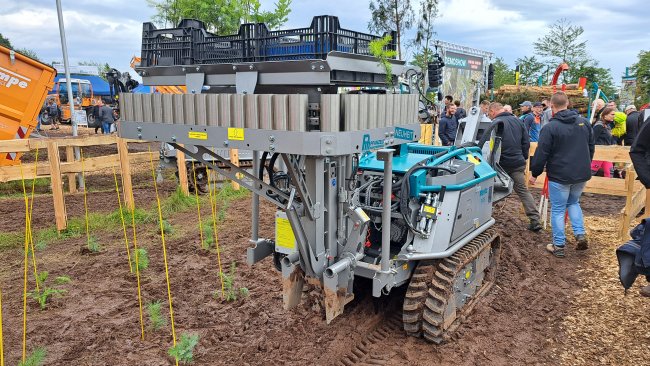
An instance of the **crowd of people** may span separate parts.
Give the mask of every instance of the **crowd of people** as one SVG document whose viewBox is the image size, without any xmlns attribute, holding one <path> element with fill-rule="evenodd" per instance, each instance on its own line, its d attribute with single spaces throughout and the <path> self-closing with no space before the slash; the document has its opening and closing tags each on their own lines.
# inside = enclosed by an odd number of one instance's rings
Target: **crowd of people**
<svg viewBox="0 0 650 366">
<path fill-rule="evenodd" d="M 500 103 L 481 103 L 481 109 L 492 121 L 503 125 L 502 133 L 500 165 L 513 180 L 513 189 L 521 201 L 530 223 L 528 229 L 537 233 L 541 230 L 540 219 L 534 200 L 526 184 L 525 172 L 531 142 L 537 142 L 537 148 L 530 160 L 531 177 L 528 183 L 535 184 L 541 173 L 546 172 L 551 210 L 552 242 L 546 245 L 546 250 L 556 257 L 564 258 L 567 241 L 565 230 L 565 221 L 567 214 L 572 228 L 576 250 L 587 250 L 589 246 L 580 205 L 580 198 L 587 182 L 595 174 L 594 162 L 600 170 L 607 170 L 606 162 L 593 161 L 596 144 L 631 144 L 630 155 L 639 179 L 646 188 L 650 189 L 650 108 L 639 113 L 634 106 L 627 106 L 622 114 L 616 110 L 616 106 L 596 101 L 595 123 L 591 124 L 575 110 L 569 109 L 569 99 L 565 93 L 557 92 L 548 100 L 521 103 L 522 116 L 518 117 L 512 114 L 511 109 Z M 448 103 L 444 119 L 445 128 L 457 126 L 455 105 Z M 648 235 L 639 238 L 641 248 L 645 245 L 647 258 L 648 275 L 650 272 L 650 220 L 647 221 Z M 440 136 L 444 144 L 453 143 L 454 133 L 444 129 L 445 137 Z M 642 287 L 641 294 L 650 297 L 650 286 Z"/>
</svg>

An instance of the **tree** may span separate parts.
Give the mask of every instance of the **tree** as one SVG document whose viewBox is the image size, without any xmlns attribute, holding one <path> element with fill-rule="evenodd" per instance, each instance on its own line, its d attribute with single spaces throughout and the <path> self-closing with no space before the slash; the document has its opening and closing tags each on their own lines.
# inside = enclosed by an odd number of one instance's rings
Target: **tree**
<svg viewBox="0 0 650 366">
<path fill-rule="evenodd" d="M 272 29 L 277 29 L 287 21 L 292 0 L 278 0 L 273 11 L 262 11 L 260 0 L 245 0 L 241 1 L 225 0 L 214 0 L 210 1 L 200 0 L 147 0 L 148 5 L 157 11 L 152 20 L 158 25 L 175 27 L 182 19 L 191 18 L 204 22 L 208 31 L 223 35 L 236 33 L 242 23 L 255 22 L 264 22 Z"/>
<path fill-rule="evenodd" d="M 417 50 L 413 60 L 411 64 L 418 66 L 424 71 L 427 67 L 427 63 L 432 61 L 432 57 L 433 53 L 431 49 L 431 41 L 436 32 L 433 29 L 433 22 L 437 15 L 438 11 L 438 0 L 421 0 L 420 5 L 420 12 L 418 18 L 416 35 L 413 41 L 413 44 Z"/>
<path fill-rule="evenodd" d="M 518 58 L 515 62 L 516 65 L 519 65 L 520 69 L 520 85 L 537 85 L 537 80 L 545 66 L 542 62 L 538 61 L 535 56 L 525 56 L 522 58 Z"/>
<path fill-rule="evenodd" d="M 552 69 L 563 62 L 567 63 L 571 68 L 565 77 L 573 78 L 575 76 L 572 70 L 575 65 L 587 60 L 588 56 L 586 48 L 587 41 L 581 41 L 580 38 L 584 31 L 582 26 L 573 25 L 570 21 L 565 18 L 561 18 L 549 27 L 548 33 L 534 42 L 534 48 L 537 54 L 543 58 L 548 64 L 553 65 Z"/>
<path fill-rule="evenodd" d="M 7 48 L 11 49 L 13 48 L 9 39 L 5 37 L 0 33 L 0 46 L 3 46 Z"/>
<path fill-rule="evenodd" d="M 20 49 L 14 49 L 14 51 L 28 57 L 38 61 L 40 61 L 40 59 L 36 53 L 36 52 L 30 49 L 22 48 Z"/>
<path fill-rule="evenodd" d="M 406 31 L 412 27 L 414 19 L 414 15 L 410 0 L 371 0 L 369 6 L 371 13 L 371 20 L 368 24 L 368 29 L 372 32 L 378 33 L 396 31 L 397 39 L 397 55 L 400 60 L 402 58 L 401 47 L 401 42 L 402 36 Z"/>
<path fill-rule="evenodd" d="M 509 67 L 502 58 L 498 57 L 493 64 L 494 70 L 494 88 L 497 89 L 503 85 L 514 85 L 515 79 L 514 70 Z"/>
<path fill-rule="evenodd" d="M 636 84 L 637 88 L 636 92 L 635 103 L 641 105 L 650 102 L 650 51 L 642 51 L 639 52 L 637 63 L 632 65 L 631 70 L 632 74 L 636 76 Z"/>
<path fill-rule="evenodd" d="M 603 68 L 598 66 L 598 62 L 584 61 L 574 65 L 570 70 L 574 71 L 570 75 L 569 83 L 578 83 L 580 77 L 586 77 L 589 83 L 594 82 L 598 83 L 600 88 L 609 98 L 613 97 L 617 90 L 614 84 L 610 69 Z"/>
</svg>

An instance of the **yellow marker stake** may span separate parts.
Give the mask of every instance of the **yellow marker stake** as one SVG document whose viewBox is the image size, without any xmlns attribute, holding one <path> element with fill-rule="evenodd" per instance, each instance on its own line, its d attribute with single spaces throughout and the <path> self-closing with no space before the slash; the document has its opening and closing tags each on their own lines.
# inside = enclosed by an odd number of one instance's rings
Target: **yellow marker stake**
<svg viewBox="0 0 650 366">
<path fill-rule="evenodd" d="M 140 277 L 138 264 L 139 262 L 136 231 L 135 220 L 135 202 L 133 192 L 131 189 L 131 201 L 133 204 L 133 209 L 131 213 L 132 222 L 133 240 L 135 259 L 136 278 L 137 280 L 137 289 L 139 309 L 139 316 L 141 328 L 141 338 L 144 342 L 145 333 L 144 332 L 143 317 L 143 313 L 141 292 Z"/>
<path fill-rule="evenodd" d="M 193 177 L 195 194 L 197 205 L 197 212 L 198 216 L 200 233 L 201 247 L 202 249 L 204 246 L 204 241 L 201 216 L 200 207 L 200 203 L 198 193 L 198 187 L 194 162 L 192 159 L 192 165 Z M 209 176 L 208 179 L 209 181 Z"/>
<path fill-rule="evenodd" d="M 35 182 L 37 175 L 37 169 L 39 149 L 36 149 L 35 157 L 34 178 L 32 181 L 31 194 L 31 201 L 29 211 L 29 222 L 30 244 L 32 254 L 32 258 L 36 287 L 37 292 L 40 292 L 39 284 L 37 278 L 38 278 L 37 263 L 36 265 L 34 242 L 31 227 L 31 223 L 33 211 L 34 196 L 35 188 Z"/>
<path fill-rule="evenodd" d="M 4 366 L 4 357 L 3 338 L 3 330 L 2 309 L 2 295 L 0 290 L 0 366 Z"/>
<path fill-rule="evenodd" d="M 166 280 L 170 315 L 170 321 L 171 325 L 173 342 L 173 346 L 176 346 L 176 338 L 174 320 L 173 313 L 172 298 L 170 284 L 166 250 L 163 222 L 160 199 L 158 192 L 154 166 L 153 161 L 153 155 L 149 147 L 150 160 L 155 191 L 157 203 L 161 238 L 165 271 Z M 178 366 L 178 358 L 176 358 L 176 366 Z"/>
<path fill-rule="evenodd" d="M 219 271 L 219 275 L 221 287 L 221 298 L 223 299 L 225 288 L 224 286 L 222 266 L 220 256 L 220 249 L 218 244 L 216 220 L 216 181 L 214 185 L 215 189 L 214 194 L 213 192 L 209 177 L 208 178 L 208 182 L 209 196 L 212 216 L 213 232 L 214 237 L 215 241 L 215 247 L 217 251 L 217 255 Z M 214 201 L 212 200 L 214 196 Z"/>
<path fill-rule="evenodd" d="M 85 179 L 85 175 L 84 160 L 83 151 L 80 147 L 80 152 L 82 171 L 82 181 L 84 189 L 84 199 L 85 219 L 85 223 L 87 238 L 87 245 L 90 250 L 90 241 L 88 217 L 87 198 L 87 189 Z"/>
<path fill-rule="evenodd" d="M 24 251 L 24 280 L 23 303 L 23 328 L 22 351 L 22 360 L 24 364 L 26 357 L 26 338 L 27 306 L 27 283 L 28 263 L 29 233 L 30 226 L 29 223 L 29 207 L 28 198 L 25 189 L 22 189 L 24 193 L 25 213 L 25 228 Z M 21 174 L 22 183 L 24 188 L 24 177 L 22 163 L 19 163 Z"/>
<path fill-rule="evenodd" d="M 128 242 L 128 238 L 125 221 L 121 204 L 121 200 L 115 167 L 113 167 L 113 171 L 116 190 L 121 221 L 122 225 L 127 255 L 130 271 L 132 274 L 133 270 L 130 255 L 130 251 Z"/>
</svg>

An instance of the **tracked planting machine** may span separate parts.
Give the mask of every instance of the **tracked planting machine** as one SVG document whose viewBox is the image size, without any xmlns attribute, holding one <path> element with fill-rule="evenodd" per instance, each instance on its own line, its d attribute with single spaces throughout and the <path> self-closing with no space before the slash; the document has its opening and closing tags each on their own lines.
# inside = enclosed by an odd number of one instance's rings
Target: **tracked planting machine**
<svg viewBox="0 0 650 366">
<path fill-rule="evenodd" d="M 322 285 L 327 323 L 343 313 L 345 305 L 354 297 L 353 283 L 361 277 L 371 280 L 372 296 L 380 297 L 399 287 L 407 286 L 402 319 L 407 333 L 440 343 L 493 284 L 500 247 L 499 235 L 491 229 L 493 203 L 511 191 L 511 180 L 498 167 L 500 131 L 480 116 L 477 107 L 472 108 L 458 135 L 456 146 L 442 147 L 413 143 L 420 139 L 419 94 L 395 94 L 385 87 L 386 74 L 375 58 L 368 56 L 368 42 L 379 37 L 341 29 L 335 16 L 316 17 L 309 28 L 272 32 L 262 24 L 243 24 L 238 35 L 216 36 L 206 32 L 199 21 L 183 21 L 178 28 L 158 30 L 148 23 L 144 25 L 142 63 L 138 70 L 145 85 L 185 85 L 190 93 L 181 95 L 147 94 L 124 94 L 120 96 L 122 121 L 119 131 L 121 137 L 166 142 L 252 192 L 251 243 L 247 256 L 249 265 L 271 256 L 282 275 L 283 299 L 286 310 L 300 304 L 305 279 L 312 279 Z M 259 197 L 276 205 L 274 238 L 263 238 L 259 235 Z M 237 167 L 216 152 L 227 147 L 253 151 L 253 172 Z M 391 60 L 393 76 L 406 75 L 406 79 L 417 81 L 422 75 L 402 61 Z M 348 87 L 362 87 L 370 93 L 341 93 Z"/>
</svg>

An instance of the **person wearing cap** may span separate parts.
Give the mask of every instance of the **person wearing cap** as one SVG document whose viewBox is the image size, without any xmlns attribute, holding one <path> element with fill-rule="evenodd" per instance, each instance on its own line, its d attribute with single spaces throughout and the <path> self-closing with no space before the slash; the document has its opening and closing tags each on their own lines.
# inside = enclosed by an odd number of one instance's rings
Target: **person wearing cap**
<svg viewBox="0 0 650 366">
<path fill-rule="evenodd" d="M 631 104 L 624 109 L 625 114 L 627 115 L 626 120 L 626 132 L 623 138 L 624 146 L 630 146 L 633 144 L 634 140 L 640 129 L 639 118 L 640 113 L 636 109 L 635 105 Z"/>
<path fill-rule="evenodd" d="M 526 114 L 523 120 L 524 124 L 528 130 L 529 136 L 531 142 L 537 142 L 539 138 L 539 133 L 541 129 L 541 123 L 542 105 L 539 101 L 532 104 L 532 113 Z"/>
<path fill-rule="evenodd" d="M 521 113 L 522 114 L 518 117 L 523 120 L 524 120 L 525 117 L 532 112 L 532 103 L 529 101 L 524 101 L 523 103 L 519 104 Z"/>
<path fill-rule="evenodd" d="M 541 116 L 541 128 L 542 128 L 549 123 L 551 118 L 552 118 L 552 111 L 550 107 L 550 101 L 547 99 L 543 99 L 541 102 L 543 110 Z"/>
</svg>

